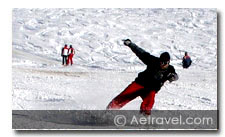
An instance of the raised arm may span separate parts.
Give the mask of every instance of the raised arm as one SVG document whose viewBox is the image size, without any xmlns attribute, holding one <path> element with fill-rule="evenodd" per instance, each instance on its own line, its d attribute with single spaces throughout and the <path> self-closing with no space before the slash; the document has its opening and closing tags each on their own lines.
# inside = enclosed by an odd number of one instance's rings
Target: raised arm
<svg viewBox="0 0 225 137">
<path fill-rule="evenodd" d="M 144 64 L 148 65 L 157 60 L 157 57 L 156 57 L 152 55 L 151 55 L 143 49 L 139 47 L 134 43 L 133 43 L 128 39 L 126 40 L 124 40 L 124 45 L 128 46 L 136 55 Z"/>
</svg>

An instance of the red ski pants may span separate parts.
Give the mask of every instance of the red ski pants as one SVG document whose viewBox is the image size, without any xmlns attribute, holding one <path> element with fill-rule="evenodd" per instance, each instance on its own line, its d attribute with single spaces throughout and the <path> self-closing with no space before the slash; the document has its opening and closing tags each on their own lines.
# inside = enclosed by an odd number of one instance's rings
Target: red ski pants
<svg viewBox="0 0 225 137">
<path fill-rule="evenodd" d="M 148 111 L 150 112 L 154 104 L 154 100 L 156 92 L 154 91 L 150 91 L 146 92 L 143 86 L 140 85 L 135 82 L 132 82 L 127 88 L 111 101 L 107 107 L 107 109 L 119 109 L 123 107 L 126 104 L 140 95 L 143 101 L 141 104 L 140 109 L 140 110 L 145 112 Z"/>
<path fill-rule="evenodd" d="M 75 55 L 71 54 L 68 56 L 67 63 L 68 66 L 70 62 L 72 66 L 73 62 L 73 56 Z"/>
</svg>

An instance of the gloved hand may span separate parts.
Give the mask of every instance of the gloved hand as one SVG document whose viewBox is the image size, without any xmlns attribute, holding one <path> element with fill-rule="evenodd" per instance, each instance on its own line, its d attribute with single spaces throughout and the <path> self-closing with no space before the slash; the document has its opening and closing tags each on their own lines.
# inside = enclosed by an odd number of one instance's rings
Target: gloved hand
<svg viewBox="0 0 225 137">
<path fill-rule="evenodd" d="M 167 77 L 170 83 L 171 82 L 176 80 L 175 74 L 171 73 L 167 76 Z"/>
<path fill-rule="evenodd" d="M 127 40 L 122 40 L 124 41 L 124 45 L 129 46 L 127 45 L 131 44 L 131 40 L 129 39 L 125 39 Z"/>
</svg>

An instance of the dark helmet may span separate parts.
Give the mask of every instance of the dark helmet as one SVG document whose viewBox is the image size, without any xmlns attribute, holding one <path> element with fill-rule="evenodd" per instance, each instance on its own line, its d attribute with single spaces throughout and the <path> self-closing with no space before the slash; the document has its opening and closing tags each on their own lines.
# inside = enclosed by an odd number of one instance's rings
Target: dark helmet
<svg viewBox="0 0 225 137">
<path fill-rule="evenodd" d="M 70 48 L 72 48 L 72 45 L 70 45 Z"/>
<path fill-rule="evenodd" d="M 168 52 L 163 52 L 160 56 L 160 60 L 161 62 L 170 61 L 170 56 Z"/>
</svg>

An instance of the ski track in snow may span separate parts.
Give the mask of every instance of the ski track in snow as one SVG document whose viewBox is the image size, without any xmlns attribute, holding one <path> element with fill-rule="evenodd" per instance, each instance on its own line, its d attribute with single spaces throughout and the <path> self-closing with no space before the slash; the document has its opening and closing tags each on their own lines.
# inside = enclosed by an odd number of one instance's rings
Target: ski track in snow
<svg viewBox="0 0 225 137">
<path fill-rule="evenodd" d="M 141 47 L 152 54 L 157 56 L 164 51 L 170 52 L 172 59 L 171 63 L 175 68 L 179 76 L 179 80 L 172 83 L 167 82 L 156 95 L 154 109 L 161 110 L 217 110 L 217 52 L 216 11 L 213 9 L 13 9 L 13 38 L 12 77 L 13 87 L 12 91 L 13 105 L 13 110 L 103 110 L 113 98 L 125 89 L 137 76 L 139 72 L 143 71 L 145 67 L 129 48 L 122 45 L 121 39 L 126 38 L 130 38 Z M 62 66 L 60 53 L 62 46 L 66 43 L 74 45 L 76 52 L 74 59 L 75 65 L 66 67 Z M 188 69 L 181 69 L 181 61 L 184 51 L 188 51 L 193 61 L 192 66 Z M 142 99 L 138 97 L 121 109 L 132 110 L 138 110 Z"/>
</svg>

